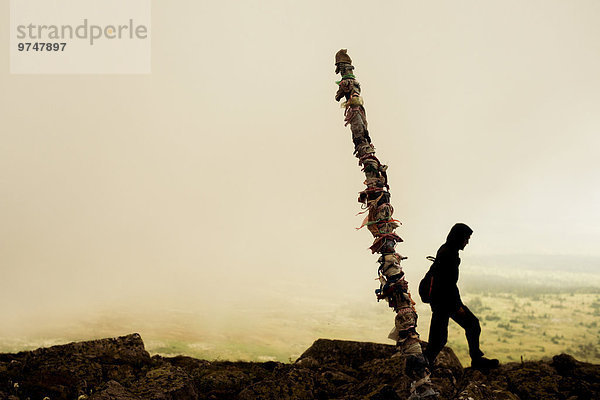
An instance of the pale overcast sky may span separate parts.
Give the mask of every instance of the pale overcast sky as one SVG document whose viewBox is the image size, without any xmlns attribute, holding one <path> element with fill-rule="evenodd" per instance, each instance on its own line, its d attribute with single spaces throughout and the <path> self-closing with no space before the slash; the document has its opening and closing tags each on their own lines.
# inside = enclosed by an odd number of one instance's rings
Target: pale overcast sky
<svg viewBox="0 0 600 400">
<path fill-rule="evenodd" d="M 157 301 L 216 310 L 219 295 L 245 302 L 284 284 L 286 295 L 305 298 L 324 291 L 354 293 L 371 301 L 377 258 L 367 250 L 373 240 L 366 230 L 355 232 L 361 221 L 356 197 L 365 180 L 354 158 L 349 128 L 343 126 L 343 111 L 335 100 L 334 53 L 347 47 L 362 85 L 370 131 L 380 159 L 388 166 L 395 217 L 404 223 L 396 232 L 405 240 L 396 250 L 410 258 L 403 264 L 414 284 L 427 266 L 424 257 L 435 252 L 454 222 L 470 224 L 475 232 L 463 258 L 501 254 L 600 255 L 600 138 L 600 3 L 596 1 L 239 1 L 176 1 L 152 3 L 152 73 L 148 75 L 10 75 L 8 68 L 8 26 L 0 25 L 0 174 L 0 317 L 19 322 L 36 313 L 123 301 Z M 8 5 L 0 8 L 0 18 L 8 19 Z"/>
</svg>

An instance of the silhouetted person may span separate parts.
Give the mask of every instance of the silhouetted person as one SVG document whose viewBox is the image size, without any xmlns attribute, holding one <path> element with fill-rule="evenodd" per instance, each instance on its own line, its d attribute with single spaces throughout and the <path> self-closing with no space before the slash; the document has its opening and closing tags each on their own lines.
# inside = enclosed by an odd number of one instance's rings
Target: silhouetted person
<svg viewBox="0 0 600 400">
<path fill-rule="evenodd" d="M 481 331 L 479 321 L 471 311 L 462 303 L 457 285 L 460 260 L 458 252 L 464 249 L 468 243 L 473 230 L 463 223 L 457 223 L 451 228 L 446 241 L 438 250 L 433 266 L 433 282 L 431 292 L 431 302 L 432 316 L 429 334 L 429 343 L 424 354 L 432 367 L 437 356 L 447 342 L 449 318 L 451 318 L 463 328 L 464 328 L 469 347 L 469 352 L 472 360 L 471 365 L 475 368 L 496 368 L 499 364 L 498 360 L 485 358 L 479 346 L 479 339 Z"/>
</svg>

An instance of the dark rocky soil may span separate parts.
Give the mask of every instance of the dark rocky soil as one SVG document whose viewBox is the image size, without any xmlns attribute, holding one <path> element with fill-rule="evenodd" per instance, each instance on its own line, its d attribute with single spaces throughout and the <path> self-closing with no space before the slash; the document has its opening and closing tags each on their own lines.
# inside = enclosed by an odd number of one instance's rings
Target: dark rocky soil
<svg viewBox="0 0 600 400">
<path fill-rule="evenodd" d="M 47 397 L 51 400 L 185 400 L 208 399 L 221 400 L 274 399 L 368 399 L 379 400 L 408 398 L 410 380 L 404 375 L 405 361 L 403 357 L 393 357 L 396 347 L 389 345 L 347 341 L 319 339 L 293 364 L 215 361 L 211 362 L 182 356 L 171 358 L 149 356 L 139 335 L 133 334 L 122 337 L 75 343 L 13 354 L 0 354 L 0 400 L 41 400 Z M 451 349 L 445 348 L 437 361 L 432 378 L 443 399 L 488 400 L 600 399 L 600 366 L 581 362 L 566 354 L 557 355 L 550 361 L 543 361 L 505 364 L 496 370 L 483 372 L 463 367 Z"/>
</svg>

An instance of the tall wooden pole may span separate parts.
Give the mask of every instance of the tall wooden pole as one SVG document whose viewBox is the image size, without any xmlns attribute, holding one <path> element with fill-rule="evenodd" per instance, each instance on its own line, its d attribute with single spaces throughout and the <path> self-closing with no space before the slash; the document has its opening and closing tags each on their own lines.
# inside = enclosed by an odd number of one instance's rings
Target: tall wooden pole
<svg viewBox="0 0 600 400">
<path fill-rule="evenodd" d="M 378 273 L 381 287 L 376 290 L 377 300 L 385 300 L 396 313 L 394 327 L 388 337 L 396 341 L 398 351 L 397 355 L 406 357 L 405 373 L 413 380 L 409 400 L 437 398 L 437 394 L 433 389 L 429 376 L 428 364 L 422 353 L 417 327 L 417 315 L 400 262 L 406 258 L 396 252 L 396 245 L 403 241 L 395 232 L 401 223 L 393 217 L 394 210 L 390 202 L 391 195 L 387 177 L 388 167 L 380 162 L 375 153 L 375 148 L 370 137 L 360 85 L 354 74 L 354 66 L 345 48 L 336 53 L 335 60 L 336 70 L 341 76 L 335 97 L 336 101 L 345 100 L 343 104 L 345 120 L 345 125 L 350 125 L 354 147 L 354 153 L 365 175 L 365 189 L 359 193 L 358 201 L 362 204 L 366 217 L 361 227 L 366 226 L 375 239 L 370 249 L 374 253 L 380 254 Z"/>
</svg>

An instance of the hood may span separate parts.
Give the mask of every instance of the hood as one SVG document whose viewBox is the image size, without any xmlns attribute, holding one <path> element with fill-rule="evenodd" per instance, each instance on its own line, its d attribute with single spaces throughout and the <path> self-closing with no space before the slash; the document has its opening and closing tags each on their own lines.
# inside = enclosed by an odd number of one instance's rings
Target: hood
<svg viewBox="0 0 600 400">
<path fill-rule="evenodd" d="M 466 238 L 467 238 L 474 232 L 470 227 L 463 223 L 456 223 L 451 229 L 447 237 L 446 243 L 451 246 L 460 248 Z"/>
</svg>

